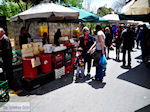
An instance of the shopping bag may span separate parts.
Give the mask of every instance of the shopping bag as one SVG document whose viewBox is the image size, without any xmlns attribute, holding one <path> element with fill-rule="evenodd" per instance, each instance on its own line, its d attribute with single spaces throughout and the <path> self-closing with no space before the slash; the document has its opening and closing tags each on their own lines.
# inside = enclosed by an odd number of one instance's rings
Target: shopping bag
<svg viewBox="0 0 150 112">
<path fill-rule="evenodd" d="M 102 55 L 100 59 L 99 64 L 104 68 L 106 68 L 107 63 L 107 59 L 106 59 L 105 55 Z"/>
</svg>

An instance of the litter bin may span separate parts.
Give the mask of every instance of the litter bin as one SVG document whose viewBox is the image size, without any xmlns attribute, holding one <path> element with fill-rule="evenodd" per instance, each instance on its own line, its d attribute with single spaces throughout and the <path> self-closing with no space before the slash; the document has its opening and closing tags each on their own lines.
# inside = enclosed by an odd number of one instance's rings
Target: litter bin
<svg viewBox="0 0 150 112">
<path fill-rule="evenodd" d="M 47 73 L 52 72 L 52 58 L 51 60 L 52 55 L 50 54 L 41 54 L 40 56 L 41 66 L 42 70 L 41 68 L 42 72 L 43 73 Z"/>
<path fill-rule="evenodd" d="M 22 62 L 23 60 L 23 72 L 24 78 L 36 78 L 38 76 L 37 67 L 34 67 L 33 69 L 31 62 L 31 60 L 34 58 L 32 57 L 26 57 L 28 58 L 23 58 Z"/>
</svg>

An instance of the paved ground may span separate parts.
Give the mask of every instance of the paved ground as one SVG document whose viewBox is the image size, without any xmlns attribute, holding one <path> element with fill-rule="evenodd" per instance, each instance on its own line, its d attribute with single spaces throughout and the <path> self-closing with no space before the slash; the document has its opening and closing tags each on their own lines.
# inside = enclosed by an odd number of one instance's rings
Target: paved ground
<svg viewBox="0 0 150 112">
<path fill-rule="evenodd" d="M 150 112 L 150 69 L 146 68 L 143 64 L 139 63 L 137 58 L 139 57 L 141 53 L 140 50 L 134 49 L 134 52 L 132 52 L 132 69 L 125 69 L 121 68 L 122 62 L 118 62 L 114 60 L 115 56 L 114 50 L 110 52 L 110 59 L 108 61 L 106 76 L 104 78 L 104 82 L 100 83 L 91 79 L 87 78 L 83 80 L 79 80 L 79 82 L 75 83 L 71 74 L 66 75 L 61 79 L 53 81 L 37 89 L 30 92 L 30 96 L 28 92 L 23 92 L 17 95 L 12 95 L 9 102 L 29 102 L 30 106 L 31 112 Z M 93 76 L 95 73 L 95 68 L 92 68 L 91 73 Z M 2 105 L 5 106 L 6 104 L 3 103 Z"/>
</svg>

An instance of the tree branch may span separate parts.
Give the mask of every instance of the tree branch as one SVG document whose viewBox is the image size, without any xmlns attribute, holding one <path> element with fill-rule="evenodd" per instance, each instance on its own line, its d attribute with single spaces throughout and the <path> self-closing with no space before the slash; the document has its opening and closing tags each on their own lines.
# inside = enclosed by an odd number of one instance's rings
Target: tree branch
<svg viewBox="0 0 150 112">
<path fill-rule="evenodd" d="M 23 10 L 20 4 L 19 5 L 19 1 L 17 1 L 17 3 L 21 11 L 22 13 L 23 11 Z"/>
<path fill-rule="evenodd" d="M 27 0 L 26 5 L 26 11 L 28 8 L 28 0 Z"/>
</svg>

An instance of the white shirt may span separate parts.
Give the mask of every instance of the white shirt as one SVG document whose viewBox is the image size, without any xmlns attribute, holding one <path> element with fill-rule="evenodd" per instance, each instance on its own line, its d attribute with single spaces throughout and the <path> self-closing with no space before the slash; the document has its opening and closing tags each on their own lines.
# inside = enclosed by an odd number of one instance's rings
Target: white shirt
<svg viewBox="0 0 150 112">
<path fill-rule="evenodd" d="M 96 50 L 102 50 L 100 43 L 100 40 L 98 39 L 98 35 L 101 35 L 105 41 L 105 37 L 106 38 L 104 33 L 101 29 L 101 31 L 98 31 L 97 34 L 96 39 L 95 37 L 96 41 Z"/>
</svg>

